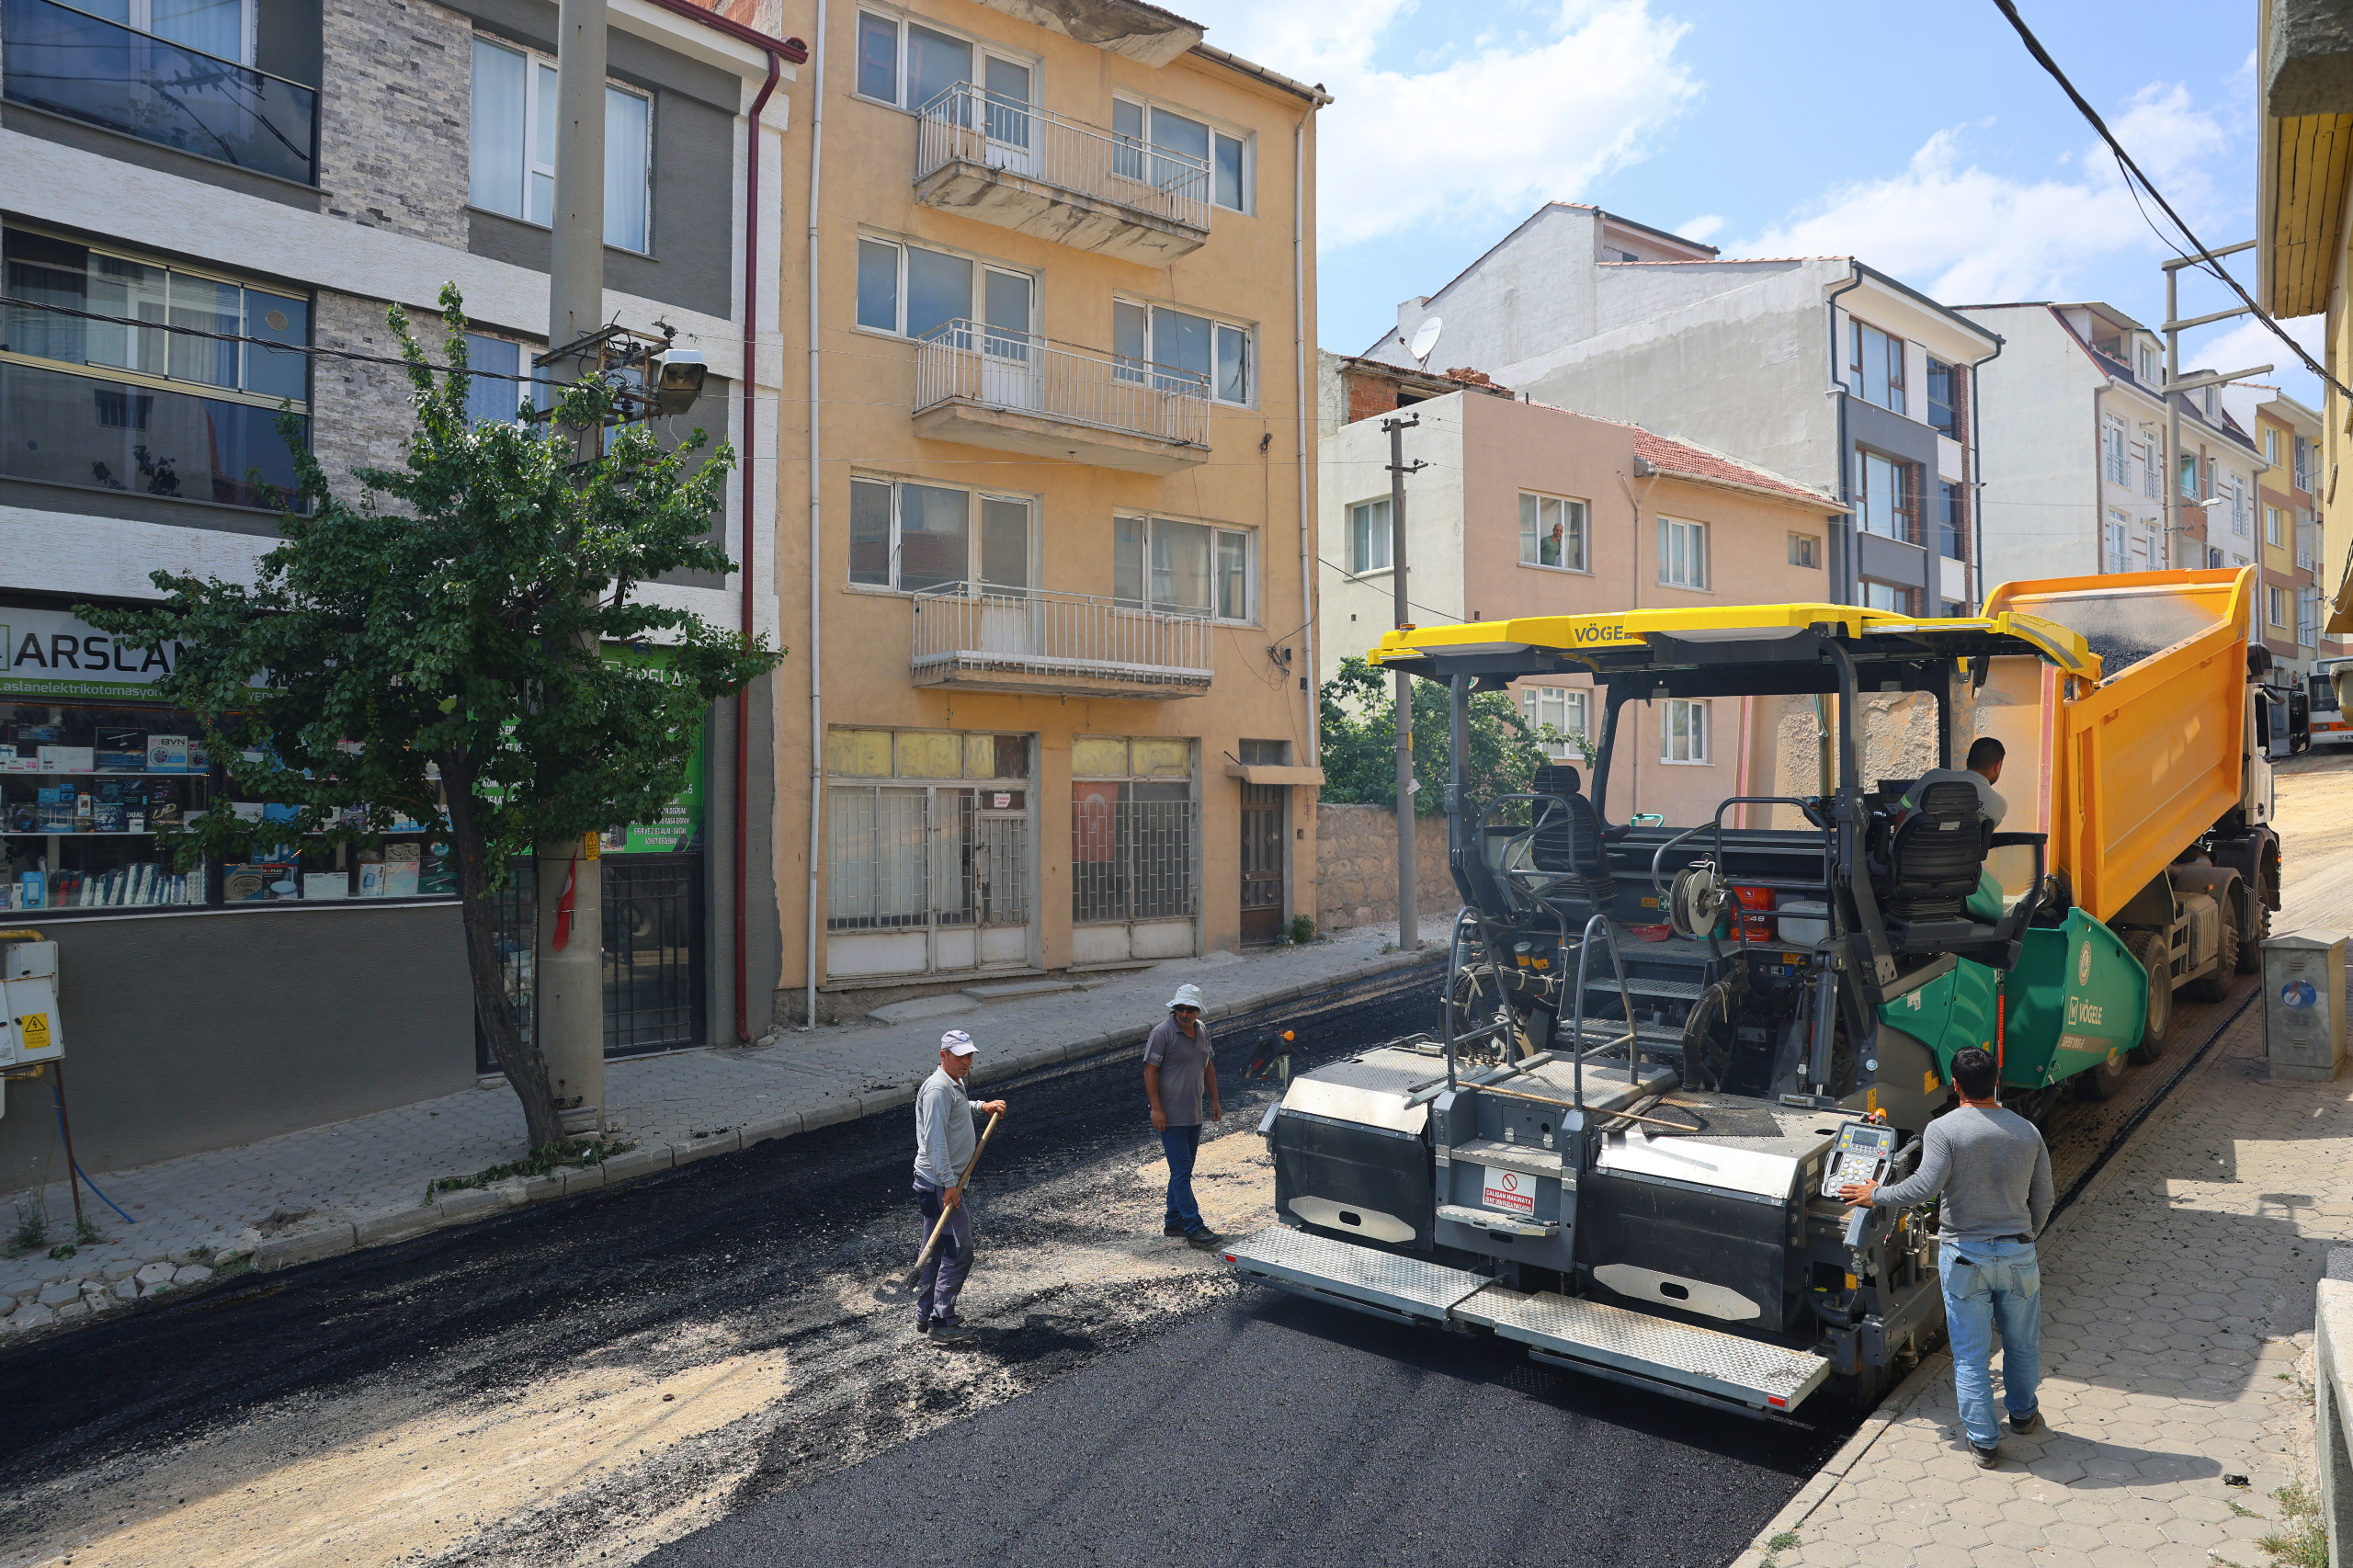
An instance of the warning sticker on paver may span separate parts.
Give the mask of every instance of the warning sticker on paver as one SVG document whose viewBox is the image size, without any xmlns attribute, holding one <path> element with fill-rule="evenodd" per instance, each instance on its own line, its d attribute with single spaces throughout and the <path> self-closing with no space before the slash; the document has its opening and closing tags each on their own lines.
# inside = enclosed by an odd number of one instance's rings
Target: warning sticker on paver
<svg viewBox="0 0 2353 1568">
<path fill-rule="evenodd" d="M 1518 1172 L 1483 1166 L 1483 1202 L 1485 1207 L 1519 1213 L 1532 1215 L 1537 1176 Z"/>
</svg>

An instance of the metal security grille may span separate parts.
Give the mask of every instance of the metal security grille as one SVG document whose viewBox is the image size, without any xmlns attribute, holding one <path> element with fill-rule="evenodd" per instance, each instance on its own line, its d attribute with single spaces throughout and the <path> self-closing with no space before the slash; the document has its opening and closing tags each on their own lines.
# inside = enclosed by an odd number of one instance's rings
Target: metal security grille
<svg viewBox="0 0 2353 1568">
<path fill-rule="evenodd" d="M 704 1040 L 704 990 L 701 972 L 702 857 L 699 854 L 606 856 L 601 862 L 605 992 L 605 1048 L 608 1057 L 680 1048 Z"/>
<path fill-rule="evenodd" d="M 991 801 L 1009 791 L 957 787 L 833 786 L 828 793 L 828 930 L 841 932 L 974 926 L 1019 926 L 1030 919 L 1028 823 L 1019 809 L 994 810 Z"/>
<path fill-rule="evenodd" d="M 523 857 L 513 862 L 507 881 L 493 897 L 493 942 L 498 954 L 506 1001 L 517 1028 L 528 1040 L 534 1027 L 533 937 L 536 920 L 537 869 L 533 858 Z M 487 1074 L 501 1071 L 477 1017 L 475 1028 L 478 1072 Z"/>
<path fill-rule="evenodd" d="M 1245 944 L 1262 945 L 1274 942 L 1280 933 L 1284 887 L 1284 810 L 1287 790 L 1281 786 L 1244 784 L 1241 790 L 1241 926 Z"/>
<path fill-rule="evenodd" d="M 1199 814 L 1190 784 L 1114 781 L 1075 781 L 1072 819 L 1073 920 L 1080 925 L 1193 916 L 1198 909 L 1197 862 Z"/>
</svg>

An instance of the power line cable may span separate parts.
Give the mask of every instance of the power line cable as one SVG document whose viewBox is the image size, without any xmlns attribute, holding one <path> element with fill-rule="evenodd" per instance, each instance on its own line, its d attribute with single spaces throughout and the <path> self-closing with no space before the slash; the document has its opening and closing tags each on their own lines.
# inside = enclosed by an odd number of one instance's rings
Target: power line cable
<svg viewBox="0 0 2353 1568">
<path fill-rule="evenodd" d="M 2353 391 L 2349 391 L 2292 338 L 2214 256 L 2138 165 L 2023 20 L 2013 0 L 1993 0 L 2017 31 L 2031 55 L 2057 83 L 2129 173 L 2146 190 L 2202 259 L 2202 268 L 2228 285 L 2258 321 L 2295 353 L 2301 363 L 2340 396 L 2353 401 Z"/>
</svg>

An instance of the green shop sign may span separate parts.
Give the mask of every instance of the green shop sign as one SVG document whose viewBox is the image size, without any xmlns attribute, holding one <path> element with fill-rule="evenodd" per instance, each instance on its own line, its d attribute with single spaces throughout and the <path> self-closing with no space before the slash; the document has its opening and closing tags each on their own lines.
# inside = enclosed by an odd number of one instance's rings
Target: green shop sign
<svg viewBox="0 0 2353 1568">
<path fill-rule="evenodd" d="M 666 805 L 656 822 L 609 828 L 601 835 L 604 853 L 672 853 L 699 844 L 704 818 L 706 731 L 699 722 L 695 727 L 683 790 Z M 608 646 L 602 653 L 606 664 L 668 671 L 668 652 L 658 647 L 636 648 Z"/>
</svg>

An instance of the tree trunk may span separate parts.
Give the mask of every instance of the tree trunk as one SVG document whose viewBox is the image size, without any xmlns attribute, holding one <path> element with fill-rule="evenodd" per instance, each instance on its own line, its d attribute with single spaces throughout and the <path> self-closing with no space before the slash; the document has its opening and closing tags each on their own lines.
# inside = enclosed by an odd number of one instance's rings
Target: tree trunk
<svg viewBox="0 0 2353 1568">
<path fill-rule="evenodd" d="M 438 758 L 444 780 L 454 854 L 458 857 L 461 923 L 478 1021 L 526 1116 L 529 1148 L 535 1150 L 562 1142 L 563 1137 L 544 1058 L 535 1041 L 517 1029 L 506 994 L 504 971 L 496 949 L 494 931 L 495 890 L 489 885 L 481 829 L 472 791 L 472 775 L 445 756 Z"/>
</svg>

